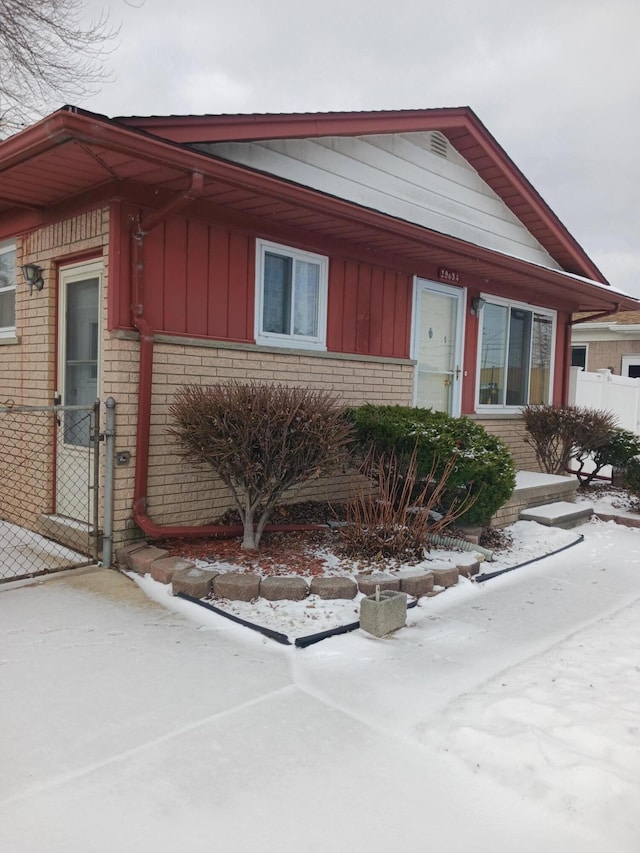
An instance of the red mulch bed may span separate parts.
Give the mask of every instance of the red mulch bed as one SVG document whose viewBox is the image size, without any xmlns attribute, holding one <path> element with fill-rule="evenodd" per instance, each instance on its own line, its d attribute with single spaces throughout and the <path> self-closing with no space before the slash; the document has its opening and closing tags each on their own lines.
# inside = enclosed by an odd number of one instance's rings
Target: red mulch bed
<svg viewBox="0 0 640 853">
<path fill-rule="evenodd" d="M 241 537 L 230 539 L 198 538 L 175 538 L 158 540 L 155 544 L 169 551 L 170 556 L 230 563 L 236 566 L 238 571 L 255 571 L 267 575 L 296 574 L 311 576 L 324 574 L 327 567 L 325 561 L 317 555 L 318 550 L 325 549 L 330 552 L 335 548 L 336 535 L 332 530 L 322 530 L 264 534 L 258 551 L 248 551 L 241 547 Z M 275 524 L 325 524 L 329 519 L 344 518 L 344 508 L 331 506 L 323 502 L 305 502 L 278 507 L 269 522 Z M 240 521 L 236 511 L 230 511 L 215 522 L 224 525 L 238 525 Z"/>
<path fill-rule="evenodd" d="M 198 559 L 210 562 L 219 561 L 236 565 L 238 571 L 255 571 L 267 575 L 296 574 L 307 576 L 322 575 L 327 569 L 326 561 L 316 554 L 321 547 L 331 551 L 335 544 L 335 534 L 328 530 L 264 534 L 258 551 L 248 551 L 241 547 L 242 537 L 232 539 L 192 538 L 176 538 L 160 540 L 155 544 L 169 551 L 169 555 L 190 559 Z"/>
</svg>

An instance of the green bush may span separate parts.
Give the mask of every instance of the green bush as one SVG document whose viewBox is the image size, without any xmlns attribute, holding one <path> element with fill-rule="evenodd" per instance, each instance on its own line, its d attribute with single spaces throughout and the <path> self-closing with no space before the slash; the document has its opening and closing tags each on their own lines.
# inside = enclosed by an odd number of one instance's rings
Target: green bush
<svg viewBox="0 0 640 853">
<path fill-rule="evenodd" d="M 627 461 L 625 472 L 624 487 L 635 495 L 640 496 L 640 458 L 633 458 Z"/>
<path fill-rule="evenodd" d="M 509 499 L 515 484 L 515 467 L 507 447 L 496 437 L 486 432 L 484 428 L 465 417 L 453 418 L 444 413 L 418 408 L 367 405 L 348 410 L 347 416 L 355 426 L 358 447 L 363 454 L 371 448 L 379 455 L 395 454 L 400 465 L 408 466 L 413 450 L 417 448 L 418 477 L 426 477 L 435 465 L 434 477 L 439 479 L 449 460 L 455 457 L 456 463 L 450 472 L 442 500 L 445 508 L 465 494 L 473 496 L 474 502 L 461 518 L 464 523 L 483 524 Z"/>
<path fill-rule="evenodd" d="M 588 486 L 604 466 L 610 465 L 615 468 L 624 468 L 636 456 L 640 455 L 640 437 L 633 432 L 619 427 L 610 430 L 605 443 L 592 449 L 586 449 L 578 448 L 575 457 L 580 466 L 577 475 L 581 485 Z M 589 458 L 593 464 L 593 470 L 587 473 L 584 469 L 584 465 Z"/>
</svg>

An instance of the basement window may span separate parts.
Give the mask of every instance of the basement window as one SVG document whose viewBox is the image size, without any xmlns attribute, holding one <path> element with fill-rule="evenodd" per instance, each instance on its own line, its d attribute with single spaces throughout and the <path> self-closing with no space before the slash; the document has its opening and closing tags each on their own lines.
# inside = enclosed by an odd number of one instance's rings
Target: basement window
<svg viewBox="0 0 640 853">
<path fill-rule="evenodd" d="M 326 349 L 327 292 L 328 282 L 328 258 L 276 244 L 258 241 L 257 247 L 256 302 L 256 342 L 265 345 L 319 349 Z"/>
<path fill-rule="evenodd" d="M 16 283 L 16 248 L 15 243 L 0 243 L 0 337 L 15 337 L 15 305 Z"/>
</svg>

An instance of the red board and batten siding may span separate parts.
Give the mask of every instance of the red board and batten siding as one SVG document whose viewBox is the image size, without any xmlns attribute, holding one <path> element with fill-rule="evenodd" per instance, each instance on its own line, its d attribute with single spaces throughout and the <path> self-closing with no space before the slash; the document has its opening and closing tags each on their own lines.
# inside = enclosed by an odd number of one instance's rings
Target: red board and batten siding
<svg viewBox="0 0 640 853">
<path fill-rule="evenodd" d="M 154 331 L 222 341 L 253 343 L 254 338 L 255 268 L 255 236 L 215 224 L 175 217 L 161 224 L 144 237 L 144 291 L 145 313 Z M 332 257 L 329 264 L 327 348 L 329 352 L 401 358 L 409 358 L 413 280 L 413 275 L 354 260 Z M 469 315 L 466 323 L 462 412 L 471 415 L 475 410 L 475 371 L 478 336 L 478 321 Z M 130 280 L 130 236 L 123 227 L 119 267 L 122 287 L 113 306 L 112 327 L 130 328 L 128 284 Z M 556 331 L 556 349 L 553 403 L 562 404 L 566 392 L 564 370 L 566 359 L 566 312 L 559 309 Z M 494 288 L 499 295 L 526 298 L 535 304 L 535 294 L 514 293 L 503 285 Z M 469 298 L 480 293 L 473 288 L 468 293 Z"/>
<path fill-rule="evenodd" d="M 336 259 L 330 261 L 329 281 L 327 347 L 328 351 L 404 358 L 408 358 L 410 331 L 413 277 L 407 274 L 395 272 L 361 263 Z"/>
<path fill-rule="evenodd" d="M 251 235 L 195 220 L 173 218 L 161 224 L 144 237 L 144 292 L 145 314 L 154 331 L 233 342 L 254 342 L 255 264 L 255 238 Z M 327 347 L 329 351 L 381 356 L 407 358 L 409 353 L 410 323 L 413 276 L 359 262 L 330 259 L 329 268 Z M 131 299 L 123 292 L 117 302 L 117 313 L 113 325 L 122 328 L 130 328 L 129 306 Z M 123 290 L 127 288 L 129 256 L 128 235 L 124 230 L 120 266 Z"/>
</svg>

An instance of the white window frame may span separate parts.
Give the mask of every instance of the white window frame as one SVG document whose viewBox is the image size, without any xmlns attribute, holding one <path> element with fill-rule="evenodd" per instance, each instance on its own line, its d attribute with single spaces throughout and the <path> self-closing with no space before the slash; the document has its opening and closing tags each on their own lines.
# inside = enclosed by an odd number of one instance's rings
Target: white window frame
<svg viewBox="0 0 640 853">
<path fill-rule="evenodd" d="M 0 338 L 11 338 L 15 337 L 16 330 L 15 321 L 12 326 L 0 327 Z M 0 242 L 0 255 L 12 252 L 16 253 L 16 244 L 14 241 Z M 13 284 L 6 287 L 0 287 L 0 293 L 5 294 L 13 291 L 14 297 L 14 313 L 15 311 L 15 299 L 17 280 L 17 270 L 14 270 L 14 279 Z"/>
<path fill-rule="evenodd" d="M 530 303 L 526 303 L 495 296 L 492 294 L 482 293 L 481 297 L 484 302 L 478 317 L 478 335 L 476 375 L 475 407 L 477 413 L 516 413 L 522 411 L 523 405 L 489 404 L 483 404 L 479 403 L 480 388 L 483 324 L 484 308 L 487 303 L 503 306 L 509 309 L 513 308 L 527 311 L 533 314 L 539 314 L 547 316 L 552 321 L 551 354 L 549 368 L 549 385 L 547 403 L 551 403 L 553 399 L 557 322 L 557 311 Z"/>
<path fill-rule="evenodd" d="M 261 345 L 322 350 L 326 350 L 328 280 L 328 258 L 323 256 L 275 243 L 262 240 L 256 240 L 256 287 L 255 310 L 255 335 L 256 343 Z M 264 283 L 265 255 L 270 252 L 289 257 L 294 261 L 301 261 L 318 265 L 319 269 L 318 284 L 318 299 L 317 336 L 309 336 L 268 332 L 262 329 L 264 298 Z"/>
</svg>

